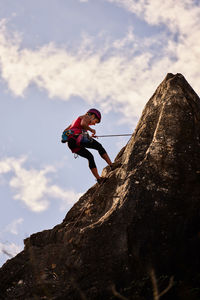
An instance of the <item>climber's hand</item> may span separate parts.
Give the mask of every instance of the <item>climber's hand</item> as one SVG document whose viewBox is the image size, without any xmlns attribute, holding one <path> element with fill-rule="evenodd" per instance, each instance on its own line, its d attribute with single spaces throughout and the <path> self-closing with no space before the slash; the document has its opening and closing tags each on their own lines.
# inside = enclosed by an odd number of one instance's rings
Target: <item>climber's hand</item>
<svg viewBox="0 0 200 300">
<path fill-rule="evenodd" d="M 96 130 L 92 129 L 91 128 L 92 136 L 92 137 L 96 137 Z"/>
</svg>

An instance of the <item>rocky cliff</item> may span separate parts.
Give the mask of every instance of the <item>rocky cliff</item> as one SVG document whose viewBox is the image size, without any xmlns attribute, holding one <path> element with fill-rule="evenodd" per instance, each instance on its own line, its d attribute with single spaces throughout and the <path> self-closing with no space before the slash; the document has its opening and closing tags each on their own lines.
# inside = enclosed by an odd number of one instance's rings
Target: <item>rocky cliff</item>
<svg viewBox="0 0 200 300">
<path fill-rule="evenodd" d="M 91 187 L 79 200 L 67 214 L 63 222 L 52 229 L 34 234 L 25 240 L 25 249 L 15 257 L 4 264 L 0 271 L 0 283 L 1 299 L 106 299 L 133 299 L 137 300 L 150 299 L 200 299 L 200 159 L 200 99 L 181 74 L 168 74 L 147 103 L 137 127 L 132 137 L 128 143 L 117 156 L 112 169 L 105 168 L 102 174 L 108 178 L 103 184 Z"/>
</svg>

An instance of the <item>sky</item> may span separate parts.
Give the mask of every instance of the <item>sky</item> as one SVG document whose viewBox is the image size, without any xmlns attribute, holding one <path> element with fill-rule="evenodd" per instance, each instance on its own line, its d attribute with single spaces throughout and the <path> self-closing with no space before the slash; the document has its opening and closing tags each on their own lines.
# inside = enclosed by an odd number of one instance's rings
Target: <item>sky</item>
<svg viewBox="0 0 200 300">
<path fill-rule="evenodd" d="M 196 92 L 200 94 L 199 80 L 200 76 L 200 2 L 196 0 L 138 0 L 19 0 L 0 0 L 0 147 L 0 197 L 1 201 L 0 224 L 0 266 L 23 249 L 23 239 L 36 232 L 52 228 L 63 221 L 66 214 L 76 201 L 96 182 L 88 167 L 87 161 L 79 156 L 76 160 L 66 145 L 60 142 L 62 132 L 74 119 L 94 107 L 102 112 L 102 122 L 94 127 L 98 135 L 133 133 L 145 105 L 167 73 L 182 73 Z M 113 161 L 121 148 L 129 141 L 128 137 L 98 138 Z M 92 150 L 100 174 L 106 165 L 96 152 Z"/>
</svg>

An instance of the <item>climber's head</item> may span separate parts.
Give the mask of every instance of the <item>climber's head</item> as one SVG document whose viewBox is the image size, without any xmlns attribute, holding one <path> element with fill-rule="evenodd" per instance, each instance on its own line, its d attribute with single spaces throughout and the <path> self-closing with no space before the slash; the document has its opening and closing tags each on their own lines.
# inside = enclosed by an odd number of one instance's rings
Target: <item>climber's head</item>
<svg viewBox="0 0 200 300">
<path fill-rule="evenodd" d="M 100 111 L 99 111 L 96 109 L 93 108 L 91 109 L 86 113 L 90 116 L 92 116 L 92 120 L 90 120 L 95 122 L 95 123 L 91 125 L 95 125 L 96 123 L 100 123 L 101 119 L 101 115 Z"/>
</svg>

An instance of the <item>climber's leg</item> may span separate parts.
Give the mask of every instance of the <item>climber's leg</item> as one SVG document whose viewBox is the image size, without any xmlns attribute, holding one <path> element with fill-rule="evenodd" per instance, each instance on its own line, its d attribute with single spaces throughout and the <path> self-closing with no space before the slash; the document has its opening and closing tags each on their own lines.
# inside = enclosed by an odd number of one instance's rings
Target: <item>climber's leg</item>
<svg viewBox="0 0 200 300">
<path fill-rule="evenodd" d="M 95 163 L 94 158 L 91 152 L 90 152 L 86 149 L 84 147 L 80 147 L 82 148 L 76 153 L 79 155 L 84 158 L 88 159 L 89 167 L 92 173 L 95 177 L 97 179 L 101 178 L 100 177 L 98 173 L 98 171 Z"/>
</svg>

